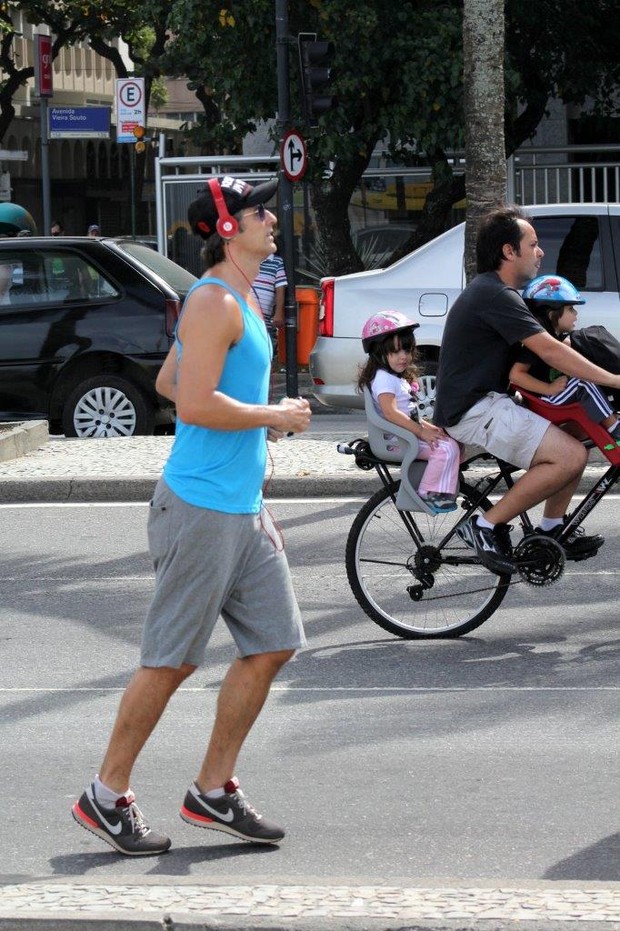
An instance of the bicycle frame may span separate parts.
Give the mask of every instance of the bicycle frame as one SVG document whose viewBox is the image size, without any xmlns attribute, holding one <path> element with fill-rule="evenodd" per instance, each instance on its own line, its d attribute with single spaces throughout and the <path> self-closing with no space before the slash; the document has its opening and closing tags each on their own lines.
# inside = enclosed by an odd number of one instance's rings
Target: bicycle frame
<svg viewBox="0 0 620 931">
<path fill-rule="evenodd" d="M 620 479 L 620 466 L 611 464 L 605 473 L 591 489 L 584 495 L 570 514 L 558 540 L 561 546 L 562 541 L 569 538 L 607 493 Z M 464 462 L 461 467 L 461 473 L 466 472 L 473 463 L 485 460 L 492 462 L 497 466 L 497 471 L 481 479 L 477 486 L 481 492 L 478 501 L 492 494 L 503 480 L 508 490 L 516 484 L 512 473 L 519 471 L 516 467 L 488 453 L 479 453 Z M 374 469 L 396 505 L 396 497 L 393 492 L 394 479 L 387 463 L 378 459 L 367 449 L 349 447 L 347 451 L 355 455 L 357 465 L 364 470 Z M 400 517 L 417 547 L 424 543 L 424 539 L 418 527 L 413 512 L 398 511 Z M 438 545 L 442 549 L 455 534 L 458 527 L 475 512 L 479 502 L 474 501 L 468 509 L 464 509 L 462 517 L 448 532 Z M 535 529 L 528 512 L 523 510 L 517 517 L 524 536 L 534 533 Z M 455 554 L 446 558 L 446 562 L 456 564 L 474 563 L 478 559 L 473 555 L 459 555 Z"/>
<path fill-rule="evenodd" d="M 593 487 L 588 490 L 578 503 L 575 508 L 567 517 L 566 523 L 558 540 L 560 544 L 572 534 L 582 523 L 604 496 L 613 488 L 620 478 L 620 466 L 610 465 L 608 469 Z M 517 469 L 507 463 L 490 456 L 497 464 L 499 472 L 485 487 L 484 493 L 487 495 L 495 489 L 499 483 L 503 480 L 508 488 L 512 488 L 515 484 L 512 474 Z M 534 532 L 534 527 L 527 511 L 523 511 L 517 516 L 524 534 Z M 468 462 L 476 461 L 475 458 Z"/>
</svg>

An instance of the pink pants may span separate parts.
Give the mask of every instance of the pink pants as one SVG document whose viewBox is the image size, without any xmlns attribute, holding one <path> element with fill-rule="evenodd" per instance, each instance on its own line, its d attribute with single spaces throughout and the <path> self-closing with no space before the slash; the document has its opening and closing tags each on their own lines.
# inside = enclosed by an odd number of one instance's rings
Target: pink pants
<svg viewBox="0 0 620 931">
<path fill-rule="evenodd" d="M 423 496 L 430 492 L 439 492 L 455 495 L 458 489 L 458 477 L 460 457 L 460 446 L 453 438 L 446 437 L 439 440 L 434 449 L 424 441 L 419 440 L 419 449 L 416 458 L 429 461 L 418 489 L 418 493 Z"/>
</svg>

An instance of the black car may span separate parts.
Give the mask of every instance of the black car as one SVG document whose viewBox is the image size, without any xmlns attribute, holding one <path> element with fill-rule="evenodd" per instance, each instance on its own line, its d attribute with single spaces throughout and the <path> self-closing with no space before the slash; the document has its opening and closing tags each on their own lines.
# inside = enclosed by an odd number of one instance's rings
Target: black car
<svg viewBox="0 0 620 931">
<path fill-rule="evenodd" d="M 0 421 L 48 419 L 51 431 L 74 437 L 149 435 L 157 424 L 173 421 L 173 405 L 155 392 L 154 381 L 172 342 L 173 329 L 184 297 L 196 278 L 186 270 L 145 245 L 130 239 L 46 238 L 0 239 Z"/>
</svg>

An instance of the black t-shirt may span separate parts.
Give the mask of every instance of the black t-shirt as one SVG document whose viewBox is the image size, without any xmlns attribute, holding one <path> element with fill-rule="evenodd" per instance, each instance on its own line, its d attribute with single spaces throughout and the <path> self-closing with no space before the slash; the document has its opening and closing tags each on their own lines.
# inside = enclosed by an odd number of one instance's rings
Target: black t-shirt
<svg viewBox="0 0 620 931">
<path fill-rule="evenodd" d="M 434 423 L 444 427 L 456 424 L 470 408 L 489 392 L 507 392 L 508 376 L 518 346 L 523 340 L 544 330 L 528 309 L 518 292 L 504 284 L 496 272 L 487 272 L 479 275 L 467 286 L 450 309 L 446 323 L 439 359 L 434 417 Z"/>
<path fill-rule="evenodd" d="M 518 351 L 514 361 L 526 364 L 529 364 L 528 374 L 534 378 L 549 383 L 551 382 L 552 374 L 557 378 L 557 372 L 552 372 L 551 367 L 538 356 L 526 347 L 522 346 Z"/>
</svg>

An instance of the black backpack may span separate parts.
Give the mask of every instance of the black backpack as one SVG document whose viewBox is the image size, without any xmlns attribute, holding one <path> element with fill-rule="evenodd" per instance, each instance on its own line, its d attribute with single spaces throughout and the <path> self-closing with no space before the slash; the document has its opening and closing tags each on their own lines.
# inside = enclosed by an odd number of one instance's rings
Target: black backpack
<svg viewBox="0 0 620 931">
<path fill-rule="evenodd" d="M 593 325 L 576 330 L 569 335 L 570 343 L 573 349 L 595 364 L 614 374 L 620 374 L 620 342 L 603 326 Z M 611 389 L 604 389 L 613 399 L 617 410 L 620 403 L 620 391 Z"/>
</svg>

